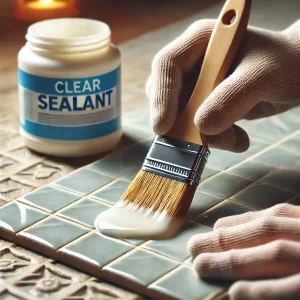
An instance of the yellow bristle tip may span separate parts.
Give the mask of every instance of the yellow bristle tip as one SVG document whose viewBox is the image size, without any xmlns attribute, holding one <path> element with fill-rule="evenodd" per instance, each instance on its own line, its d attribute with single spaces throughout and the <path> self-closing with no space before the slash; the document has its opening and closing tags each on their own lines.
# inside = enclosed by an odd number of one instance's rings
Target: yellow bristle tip
<svg viewBox="0 0 300 300">
<path fill-rule="evenodd" d="M 187 212 L 189 208 L 195 191 L 194 187 L 186 183 L 158 175 L 142 170 L 140 170 L 136 177 L 120 199 L 121 204 L 129 205 L 137 209 L 141 208 L 147 210 L 151 210 L 152 213 L 165 213 L 171 217 L 183 217 Z"/>
</svg>

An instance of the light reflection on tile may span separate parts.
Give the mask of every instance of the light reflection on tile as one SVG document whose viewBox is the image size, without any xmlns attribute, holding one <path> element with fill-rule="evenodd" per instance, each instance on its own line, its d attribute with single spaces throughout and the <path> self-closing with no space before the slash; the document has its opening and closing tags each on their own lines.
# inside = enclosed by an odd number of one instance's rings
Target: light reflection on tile
<svg viewBox="0 0 300 300">
<path fill-rule="evenodd" d="M 64 247 L 58 251 L 60 251 L 83 260 L 89 263 L 97 266 L 102 267 L 110 262 L 133 248 L 133 246 L 115 239 L 110 238 L 100 234 L 100 233 L 93 232 L 79 239 L 73 243 Z"/>
<path fill-rule="evenodd" d="M 128 187 L 130 183 L 129 181 L 123 180 L 117 180 L 101 189 L 94 192 L 91 196 L 92 198 L 96 198 L 112 204 L 115 204 L 121 197 Z"/>
<path fill-rule="evenodd" d="M 48 215 L 40 211 L 34 209 L 26 205 L 16 202 L 12 202 L 7 204 L 0 207 L 0 228 L 13 232 L 17 232 L 25 228 L 46 217 Z"/>
<path fill-rule="evenodd" d="M 201 225 L 193 223 L 189 223 L 184 226 L 179 234 L 173 238 L 169 240 L 161 240 L 163 241 L 157 240 L 151 241 L 143 246 L 149 249 L 164 255 L 175 259 L 180 261 L 184 261 L 188 258 L 190 254 L 187 250 L 187 243 L 190 238 L 194 235 L 200 233 L 205 233 L 211 231 L 211 228 Z"/>
<path fill-rule="evenodd" d="M 114 178 L 86 168 L 84 168 L 70 174 L 55 182 L 56 185 L 63 187 L 68 189 L 82 194 L 86 194 L 90 193 L 104 185 L 112 181 Z"/>
<path fill-rule="evenodd" d="M 198 218 L 195 221 L 205 225 L 208 226 L 213 227 L 214 223 L 220 218 L 227 217 L 227 216 L 241 214 L 252 210 L 252 209 L 248 207 L 241 204 L 227 200 L 218 205 L 202 215 Z"/>
<path fill-rule="evenodd" d="M 139 170 L 152 143 L 152 139 L 148 140 L 148 141 L 138 144 L 130 146 L 126 148 L 122 151 L 113 153 L 113 154 L 93 163 L 89 167 L 92 169 L 94 169 L 116 177 L 125 176 L 129 173 L 131 175 L 134 168 Z"/>
<path fill-rule="evenodd" d="M 196 190 L 193 200 L 188 212 L 187 217 L 189 219 L 193 219 L 198 216 L 204 212 L 208 209 L 222 201 L 224 199 L 213 195 Z"/>
<path fill-rule="evenodd" d="M 60 218 L 50 217 L 39 223 L 33 226 L 28 229 L 21 231 L 18 235 L 22 236 L 35 242 L 40 243 L 51 248 L 57 249 L 75 239 L 88 232 L 88 229 Z"/>
<path fill-rule="evenodd" d="M 217 196 L 223 198 L 231 197 L 239 191 L 252 183 L 252 181 L 246 179 L 226 172 L 224 172 L 206 180 L 202 183 L 199 184 L 198 190 L 203 192 Z"/>
<path fill-rule="evenodd" d="M 252 160 L 246 163 L 237 166 L 227 171 L 230 173 L 237 175 L 254 180 L 258 179 L 262 177 L 273 170 L 275 168 L 274 167 L 266 165 L 261 162 L 256 162 Z"/>
<path fill-rule="evenodd" d="M 269 183 L 270 184 L 296 193 L 300 193 L 300 172 L 295 170 L 281 169 L 282 170 L 277 170 L 268 174 L 262 178 L 261 179 L 260 181 L 265 183 Z"/>
<path fill-rule="evenodd" d="M 232 198 L 233 200 L 250 206 L 258 209 L 271 207 L 272 206 L 284 202 L 286 202 L 292 198 L 296 193 L 289 192 L 260 182 L 256 182 Z"/>
<path fill-rule="evenodd" d="M 99 214 L 110 208 L 111 206 L 98 202 L 98 201 L 87 198 L 85 198 L 79 201 L 78 201 L 74 204 L 60 211 L 58 214 L 59 215 L 80 223 L 89 227 L 94 228 L 94 221 L 98 215 Z"/>
<path fill-rule="evenodd" d="M 24 196 L 19 200 L 25 203 L 28 203 L 34 206 L 39 207 L 47 211 L 52 212 L 56 211 L 70 204 L 80 198 L 80 196 L 64 190 L 62 190 L 52 186 L 45 186 L 31 193 Z"/>
<path fill-rule="evenodd" d="M 108 266 L 103 268 L 104 269 L 116 274 L 120 275 L 143 285 L 148 285 L 152 282 L 159 278 L 174 268 L 178 265 L 177 263 L 167 259 L 162 256 L 152 253 L 148 251 L 138 249 L 132 252 L 125 256 L 120 258 Z"/>
<path fill-rule="evenodd" d="M 300 153 L 298 154 L 290 152 L 286 150 L 282 147 L 275 147 L 277 148 L 272 148 L 258 156 L 254 158 L 254 161 L 258 161 L 277 168 L 284 168 L 300 170 Z"/>
</svg>

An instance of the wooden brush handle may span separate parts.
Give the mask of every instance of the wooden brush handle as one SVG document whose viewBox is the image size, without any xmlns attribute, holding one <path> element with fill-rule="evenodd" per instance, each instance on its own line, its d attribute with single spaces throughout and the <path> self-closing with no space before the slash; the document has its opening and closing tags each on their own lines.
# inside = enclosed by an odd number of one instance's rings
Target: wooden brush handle
<svg viewBox="0 0 300 300">
<path fill-rule="evenodd" d="M 215 88 L 225 77 L 234 59 L 236 53 L 242 40 L 247 28 L 251 4 L 251 0 L 227 0 L 218 18 L 212 33 L 204 58 L 199 76 L 195 87 L 191 97 L 183 112 L 179 116 L 171 129 L 166 135 L 175 138 L 194 143 L 206 145 L 206 140 L 205 135 L 199 133 L 199 129 L 194 126 L 194 116 L 199 107 Z M 235 17 L 234 21 L 231 20 Z"/>
</svg>

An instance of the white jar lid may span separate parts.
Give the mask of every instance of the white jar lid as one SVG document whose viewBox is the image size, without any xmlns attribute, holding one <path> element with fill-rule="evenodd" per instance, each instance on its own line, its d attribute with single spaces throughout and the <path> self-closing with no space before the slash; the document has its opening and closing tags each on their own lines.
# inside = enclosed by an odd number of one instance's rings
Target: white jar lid
<svg viewBox="0 0 300 300">
<path fill-rule="evenodd" d="M 26 38 L 28 42 L 35 43 L 42 43 L 50 45 L 73 46 L 80 46 L 89 45 L 101 42 L 110 39 L 111 33 L 109 26 L 106 23 L 96 20 L 81 18 L 62 18 L 58 19 L 50 19 L 35 23 L 29 27 L 27 33 Z"/>
</svg>

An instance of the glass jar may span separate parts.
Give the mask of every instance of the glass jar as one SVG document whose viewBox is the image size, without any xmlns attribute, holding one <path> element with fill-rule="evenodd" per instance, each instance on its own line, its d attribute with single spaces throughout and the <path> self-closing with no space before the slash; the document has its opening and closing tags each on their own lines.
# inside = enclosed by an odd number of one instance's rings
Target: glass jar
<svg viewBox="0 0 300 300">
<path fill-rule="evenodd" d="M 68 157 L 77 157 L 91 155 L 110 150 L 119 142 L 121 135 L 121 95 L 120 72 L 121 61 L 119 49 L 110 42 L 111 32 L 108 25 L 100 21 L 80 18 L 53 19 L 39 22 L 29 26 L 26 36 L 27 43 L 19 52 L 18 60 L 19 76 L 20 134 L 24 137 L 26 145 L 33 150 L 50 155 Z"/>
</svg>

